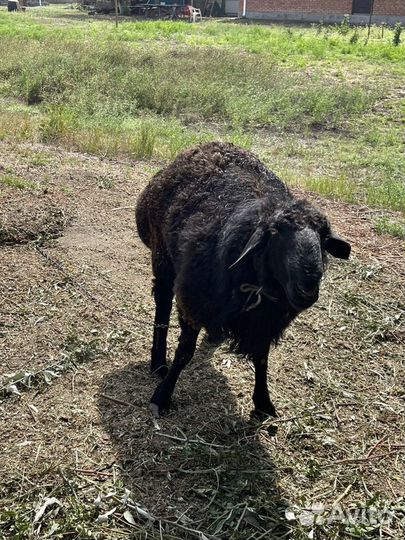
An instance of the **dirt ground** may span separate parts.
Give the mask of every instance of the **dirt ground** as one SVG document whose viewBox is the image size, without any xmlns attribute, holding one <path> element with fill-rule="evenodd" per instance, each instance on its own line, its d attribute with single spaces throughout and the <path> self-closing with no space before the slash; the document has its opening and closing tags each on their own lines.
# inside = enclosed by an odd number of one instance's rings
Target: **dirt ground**
<svg viewBox="0 0 405 540">
<path fill-rule="evenodd" d="M 156 382 L 148 370 L 153 314 L 149 253 L 135 233 L 134 206 L 138 195 L 160 163 L 109 161 L 48 146 L 0 143 L 0 172 L 26 179 L 28 189 L 0 185 L 0 538 L 198 538 L 203 539 L 342 538 L 401 538 L 404 517 L 402 464 L 403 324 L 403 244 L 392 236 L 376 235 L 372 228 L 374 211 L 305 194 L 326 211 L 337 232 L 352 242 L 353 256 L 349 262 L 331 261 L 319 303 L 303 315 L 289 328 L 281 345 L 270 354 L 270 391 L 279 413 L 277 436 L 270 435 L 267 425 L 249 420 L 254 375 L 250 365 L 230 354 L 225 345 L 216 350 L 202 339 L 195 358 L 178 383 L 172 414 L 154 422 L 147 409 Z M 178 327 L 174 314 L 169 351 L 174 352 Z M 348 519 L 361 508 L 363 519 Z"/>
</svg>

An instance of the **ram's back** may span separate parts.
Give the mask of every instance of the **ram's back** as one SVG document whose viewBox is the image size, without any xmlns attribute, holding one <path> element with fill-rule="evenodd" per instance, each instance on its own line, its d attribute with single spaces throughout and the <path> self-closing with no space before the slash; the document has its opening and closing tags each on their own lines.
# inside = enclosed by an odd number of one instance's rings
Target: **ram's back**
<svg viewBox="0 0 405 540">
<path fill-rule="evenodd" d="M 159 236 L 161 240 L 173 235 L 177 237 L 181 230 L 192 222 L 194 226 L 211 228 L 221 226 L 240 204 L 250 200 L 265 198 L 276 203 L 290 197 L 287 187 L 252 154 L 229 143 L 212 142 L 198 146 L 181 154 L 167 167 L 156 174 L 142 194 L 137 205 L 137 223 L 140 236 L 146 245 L 151 246 L 154 236 Z"/>
</svg>

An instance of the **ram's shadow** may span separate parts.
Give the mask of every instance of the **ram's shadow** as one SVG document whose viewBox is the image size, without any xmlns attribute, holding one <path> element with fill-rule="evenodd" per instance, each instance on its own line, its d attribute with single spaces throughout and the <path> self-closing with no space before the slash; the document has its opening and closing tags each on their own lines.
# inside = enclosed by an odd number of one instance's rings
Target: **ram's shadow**
<svg viewBox="0 0 405 540">
<path fill-rule="evenodd" d="M 278 538 L 286 534 L 285 512 L 286 504 L 278 486 L 277 473 L 271 457 L 272 440 L 265 431 L 249 421 L 248 411 L 243 418 L 227 378 L 221 371 L 226 371 L 223 365 L 224 355 L 214 354 L 216 350 L 203 339 L 196 352 L 193 361 L 181 375 L 175 391 L 172 412 L 155 423 L 148 411 L 148 403 L 157 381 L 149 374 L 147 362 L 132 363 L 104 377 L 100 388 L 99 409 L 102 422 L 113 443 L 125 486 L 131 489 L 138 502 L 152 513 L 179 524 L 175 529 L 177 539 L 191 537 L 181 526 L 192 528 L 219 539 Z M 242 380 L 250 377 L 249 367 L 240 361 L 233 370 L 232 380 L 236 377 L 238 390 L 251 393 L 252 388 Z M 241 399 L 247 403 L 243 393 Z"/>
</svg>

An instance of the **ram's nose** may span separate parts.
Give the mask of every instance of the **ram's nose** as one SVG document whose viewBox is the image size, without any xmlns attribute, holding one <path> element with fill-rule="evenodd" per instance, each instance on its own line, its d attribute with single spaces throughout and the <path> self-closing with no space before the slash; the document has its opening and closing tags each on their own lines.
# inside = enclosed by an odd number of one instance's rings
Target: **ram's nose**
<svg viewBox="0 0 405 540">
<path fill-rule="evenodd" d="M 317 298 L 319 294 L 319 285 L 311 286 L 310 287 L 299 285 L 301 284 L 296 284 L 295 287 L 297 294 L 303 298 Z"/>
<path fill-rule="evenodd" d="M 318 300 L 319 294 L 319 284 L 315 285 L 313 283 L 310 287 L 306 285 L 294 283 L 289 283 L 287 287 L 287 297 L 289 302 L 294 309 L 298 311 L 301 311 L 308 308 L 314 304 Z"/>
</svg>

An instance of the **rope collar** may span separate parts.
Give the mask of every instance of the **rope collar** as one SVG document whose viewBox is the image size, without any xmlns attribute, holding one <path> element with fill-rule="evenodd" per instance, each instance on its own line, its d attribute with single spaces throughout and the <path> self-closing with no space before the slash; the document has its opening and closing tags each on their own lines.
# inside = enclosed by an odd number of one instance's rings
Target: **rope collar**
<svg viewBox="0 0 405 540">
<path fill-rule="evenodd" d="M 262 296 L 266 297 L 268 300 L 276 302 L 278 299 L 272 296 L 264 290 L 263 286 L 261 286 L 245 283 L 240 286 L 240 291 L 243 293 L 250 293 L 244 305 L 243 311 L 247 312 L 259 306 L 262 300 Z M 253 299 L 255 300 L 249 306 L 249 302 Z M 256 299 L 253 298 L 256 294 Z"/>
</svg>

